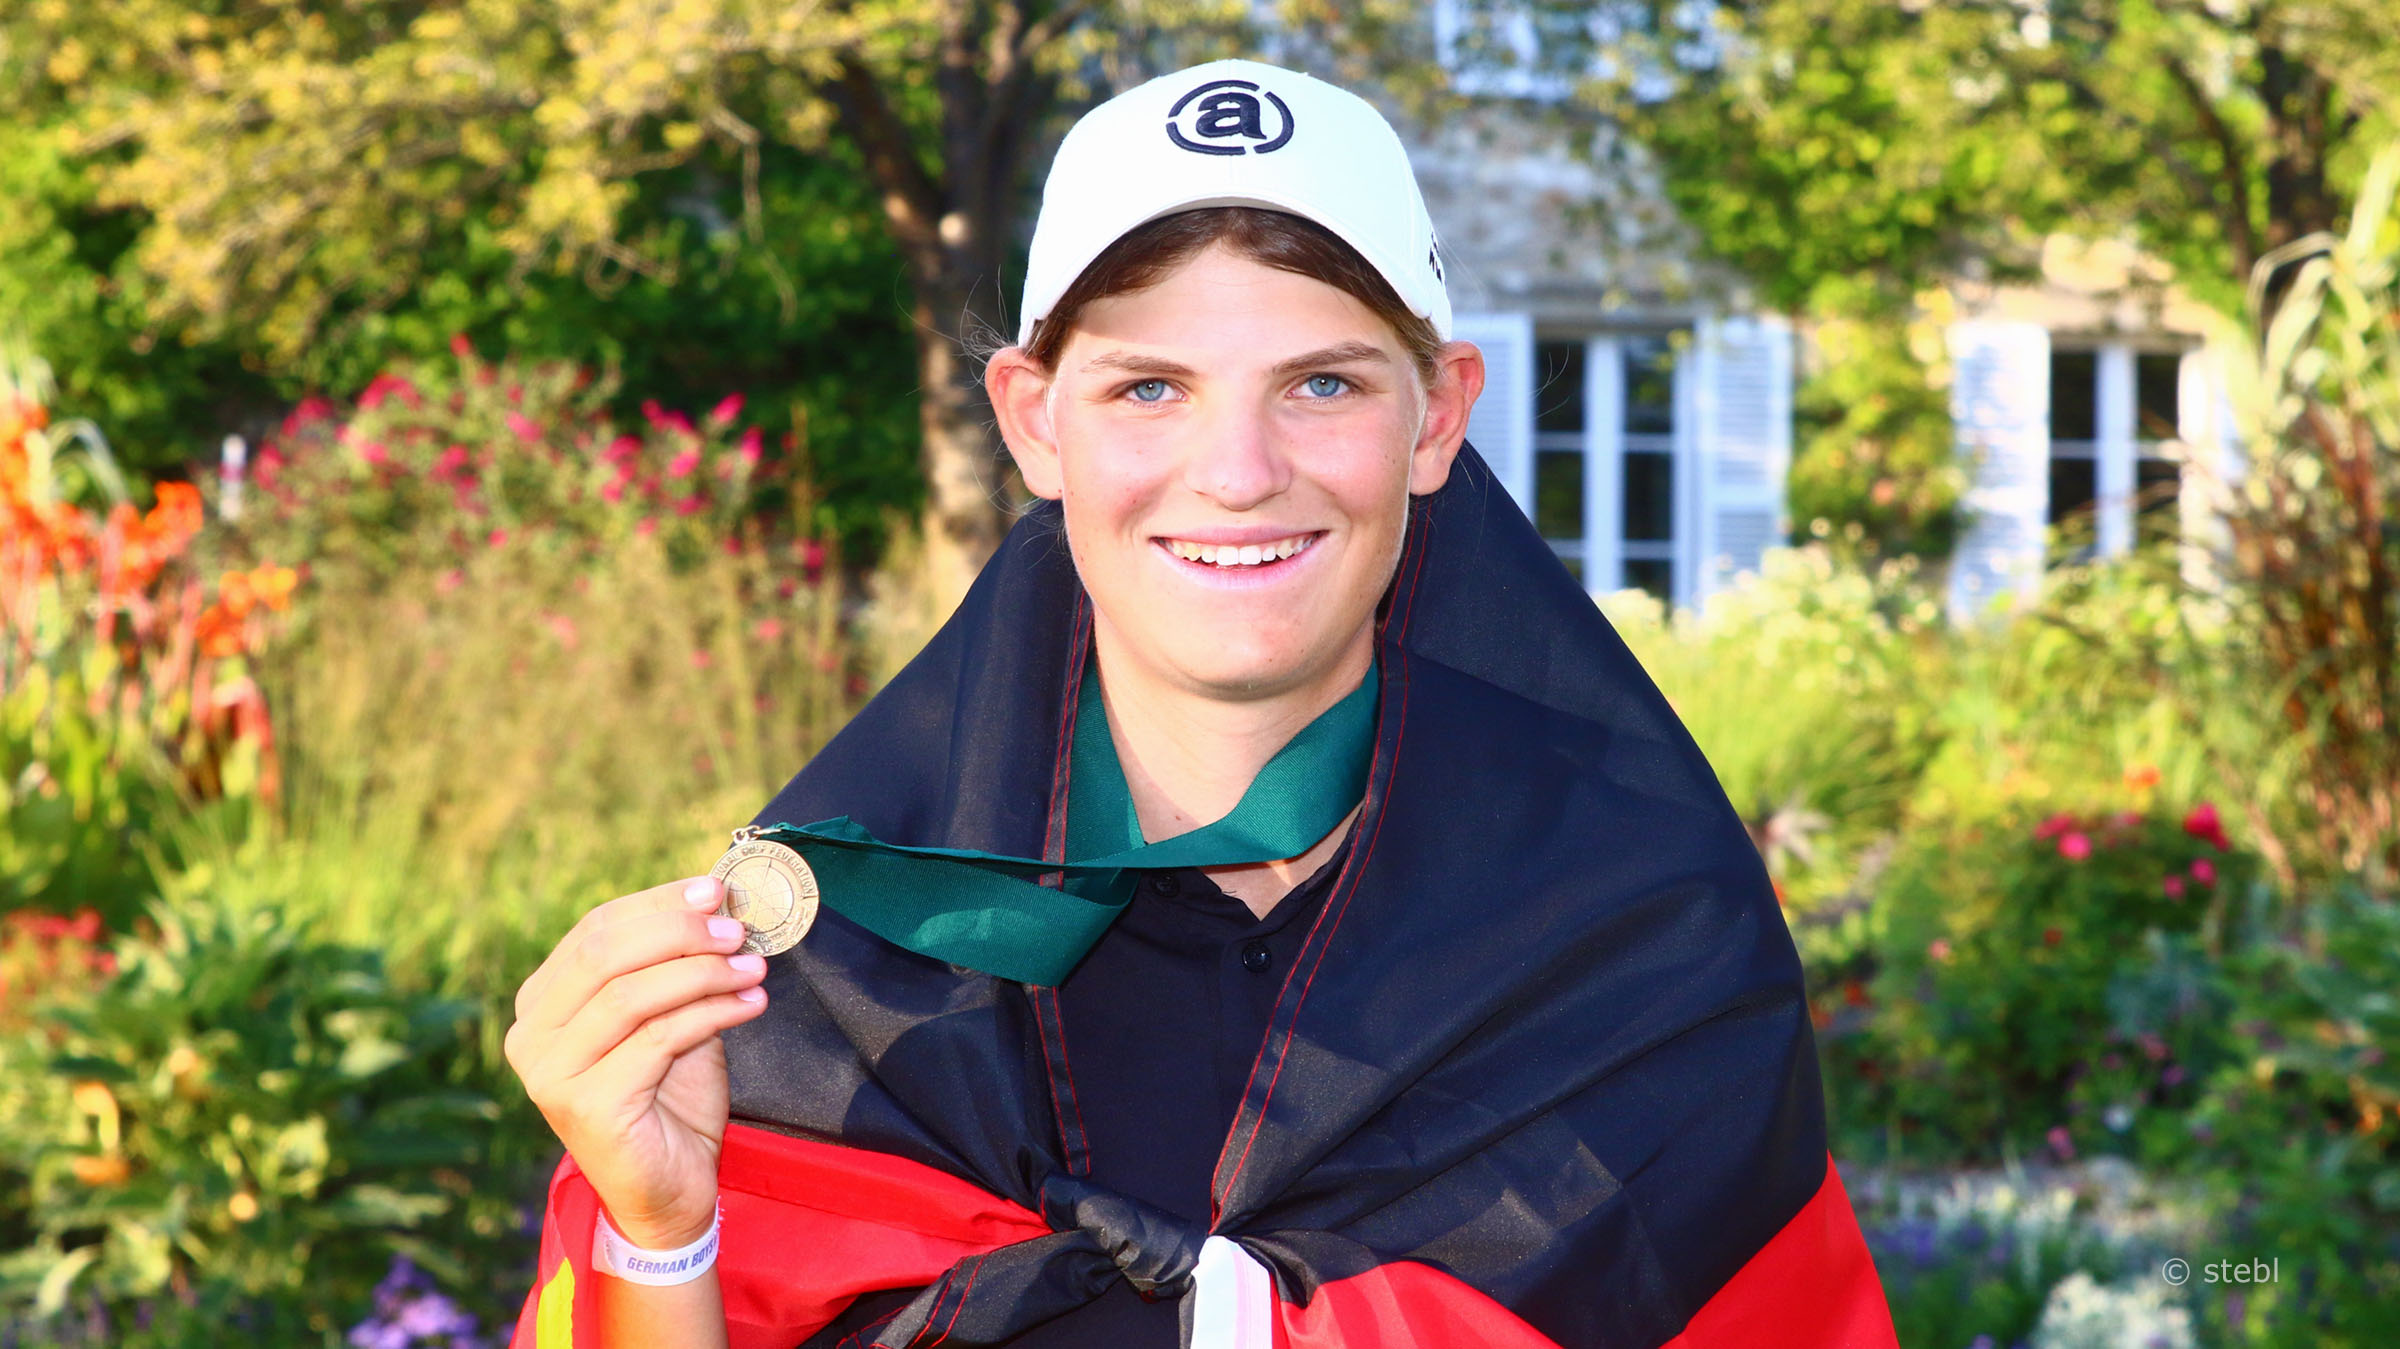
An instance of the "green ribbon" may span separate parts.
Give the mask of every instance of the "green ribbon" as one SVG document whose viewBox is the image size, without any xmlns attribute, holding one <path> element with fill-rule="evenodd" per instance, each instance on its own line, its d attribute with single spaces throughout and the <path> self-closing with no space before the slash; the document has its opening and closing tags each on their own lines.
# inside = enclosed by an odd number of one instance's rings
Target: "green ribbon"
<svg viewBox="0 0 2400 1349">
<path fill-rule="evenodd" d="M 917 953 L 1019 982 L 1054 987 L 1070 972 L 1132 898 L 1136 870 L 1220 866 L 1292 858 L 1304 853 L 1340 823 L 1363 796 L 1373 745 L 1378 682 L 1373 665 L 1360 685 L 1300 731 L 1262 767 L 1230 814 L 1210 824 L 1152 844 L 1143 842 L 1131 795 L 1111 739 L 1097 677 L 1087 674 L 1082 683 L 1073 747 L 1066 861 L 1049 861 L 979 851 L 886 843 L 846 815 L 806 825 L 762 825 L 758 836 L 793 847 L 816 874 L 823 904 L 884 939 Z M 1063 873 L 1061 886 L 1041 885 L 1039 877 Z"/>
</svg>

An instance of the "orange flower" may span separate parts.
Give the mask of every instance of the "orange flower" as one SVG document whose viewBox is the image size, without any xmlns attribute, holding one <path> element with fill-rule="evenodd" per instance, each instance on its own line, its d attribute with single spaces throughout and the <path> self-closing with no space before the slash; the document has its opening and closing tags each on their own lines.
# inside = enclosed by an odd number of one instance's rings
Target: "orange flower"
<svg viewBox="0 0 2400 1349">
<path fill-rule="evenodd" d="M 297 573 L 293 568 L 262 564 L 249 574 L 248 583 L 258 600 L 270 610 L 279 612 L 287 609 L 297 582 Z"/>
<path fill-rule="evenodd" d="M 2162 776 L 2158 767 L 2149 763 L 2140 763 L 2129 766 L 2124 773 L 2124 784 L 2128 790 L 2136 792 L 2146 791 L 2157 786 Z"/>
<path fill-rule="evenodd" d="M 200 616 L 195 631 L 201 654 L 212 659 L 239 655 L 244 648 L 243 626 L 241 618 L 233 614 L 223 604 L 211 604 Z"/>
<path fill-rule="evenodd" d="M 73 1175 L 87 1186 L 98 1187 L 119 1185 L 129 1178 L 130 1166 L 122 1156 L 100 1156 L 80 1155 L 71 1158 L 70 1167 Z"/>
</svg>

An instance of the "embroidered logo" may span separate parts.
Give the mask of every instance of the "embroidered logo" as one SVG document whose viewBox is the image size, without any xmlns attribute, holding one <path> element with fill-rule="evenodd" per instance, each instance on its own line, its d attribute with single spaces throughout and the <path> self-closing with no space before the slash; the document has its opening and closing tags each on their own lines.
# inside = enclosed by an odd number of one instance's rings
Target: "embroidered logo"
<svg viewBox="0 0 2400 1349">
<path fill-rule="evenodd" d="M 1180 148 L 1199 153 L 1219 155 L 1266 154 L 1282 148 L 1292 137 L 1295 122 L 1287 105 L 1278 96 L 1249 81 L 1227 79 L 1205 84 L 1188 92 L 1171 107 L 1166 127 L 1169 138 Z"/>
</svg>

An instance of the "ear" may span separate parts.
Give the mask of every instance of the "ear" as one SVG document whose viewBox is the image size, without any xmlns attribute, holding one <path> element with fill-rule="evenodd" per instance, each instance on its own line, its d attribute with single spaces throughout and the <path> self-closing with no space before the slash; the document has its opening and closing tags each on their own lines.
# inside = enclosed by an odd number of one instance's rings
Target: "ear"
<svg viewBox="0 0 2400 1349">
<path fill-rule="evenodd" d="M 1409 484 L 1410 495 L 1428 495 L 1443 486 L 1465 435 L 1469 414 L 1485 383 L 1485 366 L 1481 351 L 1470 342 L 1456 341 L 1445 344 L 1436 358 L 1436 378 L 1426 397 L 1426 409 L 1416 444 L 1412 450 Z"/>
<path fill-rule="evenodd" d="M 1058 452 L 1047 404 L 1053 376 L 1041 368 L 1021 347 L 1011 346 L 994 355 L 985 365 L 984 378 L 987 395 L 1005 443 L 1028 490 L 1042 498 L 1056 500 L 1063 494 Z"/>
</svg>

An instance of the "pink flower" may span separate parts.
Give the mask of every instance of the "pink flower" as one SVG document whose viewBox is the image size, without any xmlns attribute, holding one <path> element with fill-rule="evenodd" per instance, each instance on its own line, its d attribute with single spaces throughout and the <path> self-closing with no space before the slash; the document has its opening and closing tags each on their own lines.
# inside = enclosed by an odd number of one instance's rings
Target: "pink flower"
<svg viewBox="0 0 2400 1349">
<path fill-rule="evenodd" d="M 2062 1161 L 2072 1161 L 2076 1154 L 2070 1133 L 2063 1124 L 2051 1128 L 2047 1134 L 2047 1141 L 2054 1154 Z"/>
<path fill-rule="evenodd" d="M 505 546 L 509 537 L 508 531 L 504 528 L 496 528 L 490 532 L 487 541 L 488 546 L 495 549 Z"/>
<path fill-rule="evenodd" d="M 600 493 L 603 499 L 612 504 L 621 502 L 624 496 L 625 480 L 620 478 L 609 482 L 602 487 Z"/>
<path fill-rule="evenodd" d="M 2187 815 L 2182 826 L 2187 835 L 2209 842 L 2221 852 L 2231 848 L 2219 814 L 2213 803 L 2203 802 L 2194 807 Z"/>
<path fill-rule="evenodd" d="M 2167 875 L 2161 883 L 2165 894 L 2169 899 L 2180 900 L 2185 896 L 2185 881 L 2180 875 Z"/>
<path fill-rule="evenodd" d="M 506 424 L 511 432 L 527 443 L 538 443 L 542 438 L 541 429 L 521 412 L 511 410 L 506 417 Z"/>
<path fill-rule="evenodd" d="M 1952 946 L 1946 939 L 1938 938 L 1930 942 L 1927 949 L 1928 956 L 1937 963 L 1947 963 L 1953 956 Z"/>
<path fill-rule="evenodd" d="M 760 460 L 762 452 L 762 438 L 760 430 L 754 426 L 746 430 L 739 444 L 739 453 L 742 463 L 747 466 L 756 466 Z"/>
<path fill-rule="evenodd" d="M 709 420 L 715 425 L 721 427 L 729 425 L 738 417 L 744 405 L 744 396 L 737 392 L 728 395 L 709 412 Z"/>
<path fill-rule="evenodd" d="M 437 580 L 437 593 L 447 594 L 458 588 L 464 581 L 463 571 L 454 568 L 442 574 Z"/>
<path fill-rule="evenodd" d="M 379 466 L 389 463 L 389 455 L 385 446 L 379 442 L 368 442 L 360 448 L 360 456 L 367 464 Z"/>
<path fill-rule="evenodd" d="M 547 613 L 542 616 L 547 626 L 564 648 L 571 650 L 577 647 L 579 636 L 576 626 L 570 618 L 563 614 Z"/>
<path fill-rule="evenodd" d="M 802 542 L 799 549 L 800 557 L 804 569 L 813 574 L 823 568 L 826 552 L 824 544 L 820 540 L 810 539 Z"/>
<path fill-rule="evenodd" d="M 772 644 L 780 640 L 783 634 L 783 626 L 780 621 L 772 617 L 765 617 L 757 621 L 753 630 L 755 640 L 761 644 Z"/>
<path fill-rule="evenodd" d="M 620 435 L 614 439 L 603 453 L 603 458 L 612 463 L 623 465 L 638 457 L 642 445 L 638 438 L 628 435 Z"/>
<path fill-rule="evenodd" d="M 2036 826 L 2032 837 L 2039 841 L 2046 841 L 2064 834 L 2074 829 L 2077 820 L 2069 813 L 2060 812 L 2050 816 Z"/>
<path fill-rule="evenodd" d="M 2059 836 L 2056 846 L 2060 855 L 2068 860 L 2079 862 L 2088 858 L 2092 851 L 2092 844 L 2089 836 L 2079 831 L 2072 831 Z"/>
<path fill-rule="evenodd" d="M 694 668 L 704 670 L 710 668 L 713 662 L 713 658 L 710 652 L 704 648 L 695 648 L 691 653 L 691 662 Z"/>
<path fill-rule="evenodd" d="M 2194 859 L 2189 869 L 2189 873 L 2195 882 L 2204 886 L 2213 886 L 2216 880 L 2216 871 L 2212 862 L 2206 858 Z"/>
<path fill-rule="evenodd" d="M 647 537 L 656 533 L 658 526 L 657 518 L 645 516 L 636 525 L 637 534 Z"/>
<path fill-rule="evenodd" d="M 372 410 L 380 406 L 387 398 L 396 397 L 411 407 L 419 406 L 421 400 L 414 386 L 405 378 L 387 373 L 377 375 L 360 395 L 358 405 L 361 410 Z"/>
<path fill-rule="evenodd" d="M 654 426 L 662 430 L 678 431 L 687 434 L 697 434 L 688 416 L 681 412 L 664 410 L 655 400 L 645 400 L 641 409 L 645 418 Z"/>
<path fill-rule="evenodd" d="M 2179 1064 L 2168 1064 L 2161 1070 L 2160 1079 L 2163 1086 L 2172 1087 L 2181 1083 L 2186 1078 L 2186 1070 Z"/>
<path fill-rule="evenodd" d="M 688 517 L 701 511 L 706 505 L 705 498 L 696 493 L 677 500 L 675 504 L 675 510 L 678 516 Z"/>
<path fill-rule="evenodd" d="M 697 467 L 700 461 L 700 455 L 697 449 L 686 449 L 675 456 L 670 462 L 667 468 L 667 475 L 672 478 L 681 478 L 689 476 Z"/>
<path fill-rule="evenodd" d="M 454 356 L 462 361 L 475 356 L 475 349 L 467 336 L 462 332 L 454 334 L 451 338 L 449 345 Z"/>
</svg>

